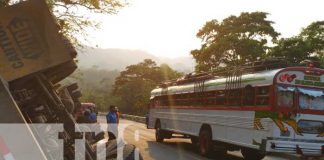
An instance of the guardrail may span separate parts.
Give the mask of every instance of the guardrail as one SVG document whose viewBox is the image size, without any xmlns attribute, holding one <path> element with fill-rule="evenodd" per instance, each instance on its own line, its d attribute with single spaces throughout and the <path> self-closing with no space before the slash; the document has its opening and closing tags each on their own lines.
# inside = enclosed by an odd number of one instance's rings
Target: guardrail
<svg viewBox="0 0 324 160">
<path fill-rule="evenodd" d="M 146 118 L 144 117 L 131 115 L 125 114 L 121 114 L 121 118 L 134 121 L 136 122 L 143 123 L 145 124 L 146 122 Z"/>
<path fill-rule="evenodd" d="M 141 123 L 145 123 L 144 124 L 146 123 L 146 119 L 145 117 L 132 115 L 126 114 L 121 114 L 121 118 L 124 119 L 125 119 Z M 99 112 L 98 115 L 101 116 L 106 116 L 107 113 Z"/>
</svg>

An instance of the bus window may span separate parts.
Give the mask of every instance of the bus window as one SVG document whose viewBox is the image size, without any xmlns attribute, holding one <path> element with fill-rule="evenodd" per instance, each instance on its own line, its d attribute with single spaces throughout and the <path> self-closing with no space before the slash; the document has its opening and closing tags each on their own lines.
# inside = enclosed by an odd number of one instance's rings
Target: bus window
<svg viewBox="0 0 324 160">
<path fill-rule="evenodd" d="M 195 94 L 193 93 L 188 93 L 187 98 L 188 96 L 187 101 L 187 105 L 193 105 L 195 101 Z"/>
<path fill-rule="evenodd" d="M 225 92 L 221 90 L 220 91 L 216 91 L 215 95 L 216 93 L 216 105 L 224 105 L 225 103 Z"/>
<path fill-rule="evenodd" d="M 263 87 L 258 87 L 257 90 L 257 95 L 268 95 L 269 93 L 269 86 L 261 86 Z"/>
<path fill-rule="evenodd" d="M 295 88 L 293 87 L 288 87 L 278 86 L 276 90 L 277 91 L 276 96 L 277 94 L 277 105 L 280 107 L 293 107 L 294 98 L 294 94 Z"/>
<path fill-rule="evenodd" d="M 320 90 L 302 88 L 298 88 L 299 96 L 299 105 L 301 109 L 322 110 L 324 110 L 324 92 Z"/>
<path fill-rule="evenodd" d="M 226 90 L 226 98 L 227 102 L 226 105 L 231 106 L 240 106 L 241 104 L 241 89 L 228 89 L 230 90 Z"/>
<path fill-rule="evenodd" d="M 169 102 L 168 104 L 168 96 L 164 95 L 159 97 L 160 105 L 163 106 L 168 106 Z"/>
<path fill-rule="evenodd" d="M 247 106 L 248 105 L 254 105 L 255 97 L 255 88 L 250 85 L 247 85 L 244 89 L 243 104 Z"/>
<path fill-rule="evenodd" d="M 216 103 L 215 104 L 216 100 L 216 96 L 215 98 L 216 94 L 216 92 L 215 91 L 211 91 L 209 92 L 205 92 L 204 95 L 204 104 L 207 105 L 215 105 Z"/>
<path fill-rule="evenodd" d="M 269 86 L 260 86 L 262 87 L 257 87 L 256 90 L 257 90 L 256 95 L 256 105 L 261 106 L 265 106 L 269 104 Z"/>
</svg>

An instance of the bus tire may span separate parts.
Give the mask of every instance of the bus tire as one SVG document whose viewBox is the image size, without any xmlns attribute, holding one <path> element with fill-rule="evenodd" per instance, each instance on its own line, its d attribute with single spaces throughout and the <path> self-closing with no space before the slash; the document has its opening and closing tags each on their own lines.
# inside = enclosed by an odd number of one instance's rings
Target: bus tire
<svg viewBox="0 0 324 160">
<path fill-rule="evenodd" d="M 242 154 L 245 160 L 262 160 L 265 156 L 266 155 L 257 150 L 252 149 L 242 148 L 241 150 L 241 154 Z"/>
<path fill-rule="evenodd" d="M 199 151 L 200 154 L 204 156 L 210 156 L 213 150 L 213 145 L 211 129 L 208 127 L 203 127 L 200 132 L 198 141 L 199 141 L 198 147 Z"/>
<path fill-rule="evenodd" d="M 157 121 L 155 128 L 155 134 L 156 142 L 163 142 L 163 141 L 165 137 L 164 138 L 164 133 L 162 129 L 161 130 L 161 125 L 160 121 Z"/>
</svg>

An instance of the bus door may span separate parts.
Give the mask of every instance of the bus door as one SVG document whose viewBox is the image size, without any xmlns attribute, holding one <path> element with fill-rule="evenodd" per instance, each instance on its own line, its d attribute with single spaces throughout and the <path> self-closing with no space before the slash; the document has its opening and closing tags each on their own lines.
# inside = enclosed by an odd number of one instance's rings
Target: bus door
<svg viewBox="0 0 324 160">
<path fill-rule="evenodd" d="M 293 133 L 297 132 L 297 114 L 298 110 L 296 102 L 297 100 L 297 88 L 294 86 L 281 85 L 277 85 L 276 88 L 276 104 L 277 108 L 276 112 L 277 116 L 272 118 L 274 119 L 273 120 L 279 129 L 279 136 L 282 137 L 291 138 L 295 138 L 295 134 Z"/>
</svg>

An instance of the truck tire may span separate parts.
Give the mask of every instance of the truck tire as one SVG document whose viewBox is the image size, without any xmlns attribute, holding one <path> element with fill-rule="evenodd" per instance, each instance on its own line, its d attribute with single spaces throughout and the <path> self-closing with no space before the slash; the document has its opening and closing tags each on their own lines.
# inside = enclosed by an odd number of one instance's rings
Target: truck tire
<svg viewBox="0 0 324 160">
<path fill-rule="evenodd" d="M 136 151 L 136 147 L 134 145 L 128 144 L 122 144 L 121 142 L 120 146 L 117 145 L 117 141 L 116 140 L 112 140 L 107 142 L 107 146 L 106 159 L 109 160 L 116 160 L 117 158 L 118 151 L 118 147 L 123 146 L 123 155 L 122 160 L 135 160 L 137 155 L 135 151 Z M 139 152 L 138 157 L 139 160 L 143 160 L 143 158 L 141 154 Z"/>
</svg>

